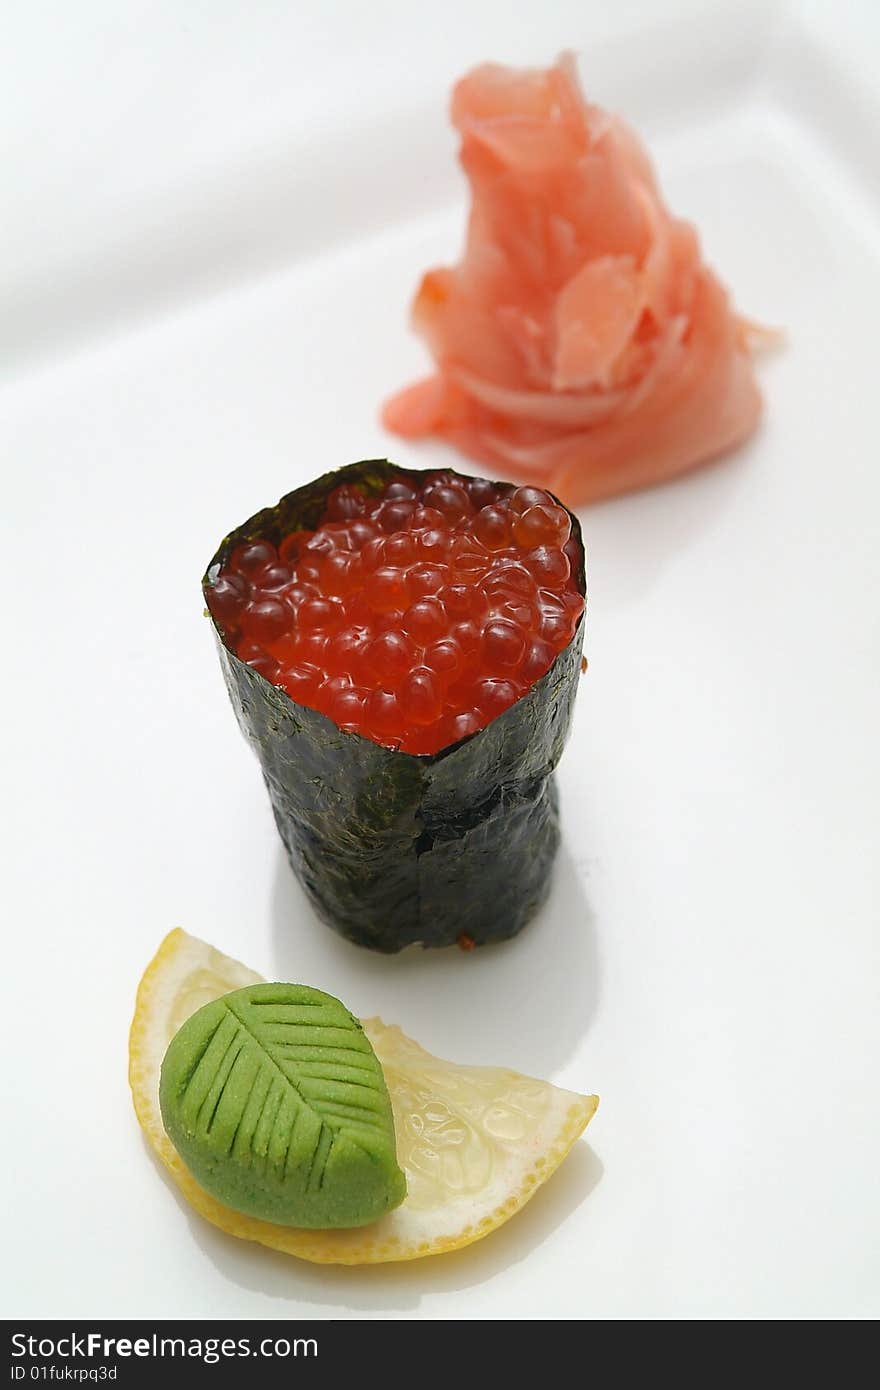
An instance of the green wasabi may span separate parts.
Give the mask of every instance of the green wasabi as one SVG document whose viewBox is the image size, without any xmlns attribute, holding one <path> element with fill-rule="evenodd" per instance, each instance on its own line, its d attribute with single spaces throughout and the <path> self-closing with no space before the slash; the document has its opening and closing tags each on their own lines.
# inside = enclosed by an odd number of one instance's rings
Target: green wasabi
<svg viewBox="0 0 880 1390">
<path fill-rule="evenodd" d="M 285 1225 L 314 1228 L 352 1227 L 368 1224 L 402 1203 L 406 1193 L 405 1175 L 398 1166 L 392 1112 L 382 1069 L 358 1020 L 334 997 L 301 984 L 256 984 L 232 992 L 203 1007 L 184 1023 L 169 1045 L 161 1068 L 160 1106 L 165 1129 L 184 1163 L 202 1187 L 226 1206 L 245 1214 Z"/>
</svg>

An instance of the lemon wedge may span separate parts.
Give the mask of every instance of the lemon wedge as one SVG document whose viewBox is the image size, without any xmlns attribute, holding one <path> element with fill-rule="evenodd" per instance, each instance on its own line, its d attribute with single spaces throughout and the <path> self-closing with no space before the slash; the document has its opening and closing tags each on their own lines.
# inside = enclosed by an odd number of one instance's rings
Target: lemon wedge
<svg viewBox="0 0 880 1390">
<path fill-rule="evenodd" d="M 599 1098 L 579 1095 L 506 1069 L 460 1065 L 435 1058 L 400 1031 L 376 1018 L 362 1023 L 383 1068 L 394 1114 L 398 1160 L 407 1178 L 407 1196 L 402 1205 L 368 1227 L 309 1231 L 251 1218 L 227 1208 L 202 1189 L 184 1165 L 164 1130 L 158 1099 L 160 1067 L 169 1041 L 185 1020 L 201 1006 L 230 991 L 260 981 L 260 975 L 178 928 L 167 936 L 140 981 L 130 1035 L 129 1078 L 137 1117 L 154 1151 L 191 1204 L 202 1216 L 226 1232 L 317 1263 L 360 1264 L 407 1260 L 459 1249 L 489 1234 L 519 1210 L 556 1169 L 593 1116 Z"/>
</svg>

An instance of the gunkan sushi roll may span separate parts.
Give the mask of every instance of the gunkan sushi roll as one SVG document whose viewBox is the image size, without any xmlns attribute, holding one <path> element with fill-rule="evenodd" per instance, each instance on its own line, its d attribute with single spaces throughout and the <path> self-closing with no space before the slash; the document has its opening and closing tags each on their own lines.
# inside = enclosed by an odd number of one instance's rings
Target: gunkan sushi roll
<svg viewBox="0 0 880 1390">
<path fill-rule="evenodd" d="M 585 595 L 584 555 L 577 518 L 544 490 L 445 472 L 405 470 L 382 460 L 360 462 L 321 477 L 250 518 L 222 541 L 202 581 L 226 680 L 240 726 L 260 759 L 277 825 L 292 865 L 320 915 L 347 939 L 388 953 L 409 946 L 479 945 L 513 936 L 530 920 L 546 894 L 559 838 L 557 798 L 553 775 L 567 737 L 581 664 Z"/>
</svg>

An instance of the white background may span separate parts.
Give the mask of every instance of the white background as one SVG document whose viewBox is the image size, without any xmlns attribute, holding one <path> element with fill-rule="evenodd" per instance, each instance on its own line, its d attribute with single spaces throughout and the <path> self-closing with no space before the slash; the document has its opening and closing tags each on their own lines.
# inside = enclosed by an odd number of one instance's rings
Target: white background
<svg viewBox="0 0 880 1390">
<path fill-rule="evenodd" d="M 4 824 L 6 1218 L 2 1309 L 7 1316 L 315 1316 L 664 1318 L 867 1317 L 880 1313 L 878 1075 L 878 521 L 877 326 L 880 321 L 880 165 L 877 154 L 878 10 L 870 4 L 445 3 L 174 3 L 20 4 L 7 20 L 0 102 L 0 464 L 2 468 Z M 584 512 L 590 587 L 587 674 L 560 777 L 566 834 L 550 905 L 518 941 L 483 952 L 374 958 L 314 922 L 281 854 L 257 767 L 236 729 L 203 615 L 198 579 L 221 534 L 263 504 L 329 466 L 381 452 L 423 466 L 448 457 L 439 446 L 406 447 L 380 431 L 377 403 L 426 364 L 405 315 L 420 270 L 457 254 L 465 200 L 444 108 L 450 82 L 475 60 L 548 62 L 563 46 L 578 50 L 588 93 L 630 115 L 651 143 L 671 205 L 698 221 L 708 253 L 748 314 L 787 328 L 788 346 L 760 366 L 767 421 L 748 449 L 688 480 Z M 442 1056 L 514 1066 L 603 1097 L 587 1139 L 516 1221 L 469 1251 L 407 1266 L 342 1270 L 311 1267 L 223 1236 L 180 1205 L 142 1145 L 126 1092 L 126 1036 L 137 979 L 164 932 L 179 923 L 270 976 L 302 979 L 396 1022 Z"/>
</svg>

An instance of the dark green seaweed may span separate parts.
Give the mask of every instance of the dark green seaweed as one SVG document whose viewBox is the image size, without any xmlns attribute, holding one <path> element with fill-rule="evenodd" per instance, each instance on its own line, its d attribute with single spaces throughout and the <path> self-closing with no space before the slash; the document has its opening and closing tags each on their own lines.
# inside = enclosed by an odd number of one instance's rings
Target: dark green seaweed
<svg viewBox="0 0 880 1390">
<path fill-rule="evenodd" d="M 385 748 L 362 736 L 340 730 L 326 715 L 297 704 L 229 650 L 215 627 L 226 686 L 240 726 L 260 760 L 279 831 L 294 870 L 322 918 L 352 942 L 390 953 L 414 943 L 437 948 L 462 941 L 483 944 L 512 937 L 530 920 L 546 896 L 559 839 L 558 801 L 553 773 L 567 738 L 580 671 L 584 618 L 549 671 L 518 702 L 478 732 L 432 755 L 416 755 Z M 343 482 L 357 482 L 369 493 L 378 493 L 390 477 L 419 478 L 417 470 L 403 470 L 384 460 L 368 460 L 328 473 L 256 514 L 223 540 L 207 569 L 202 588 L 209 588 L 233 547 L 244 540 L 265 538 L 277 543 L 292 530 L 318 527 L 329 490 Z M 583 551 L 579 521 L 572 515 L 572 533 L 581 547 L 576 582 L 585 595 Z"/>
</svg>

